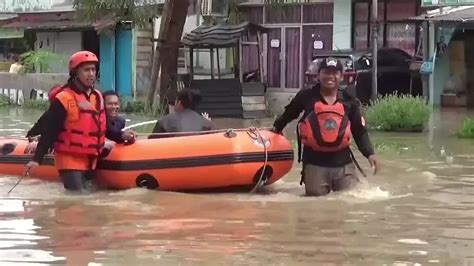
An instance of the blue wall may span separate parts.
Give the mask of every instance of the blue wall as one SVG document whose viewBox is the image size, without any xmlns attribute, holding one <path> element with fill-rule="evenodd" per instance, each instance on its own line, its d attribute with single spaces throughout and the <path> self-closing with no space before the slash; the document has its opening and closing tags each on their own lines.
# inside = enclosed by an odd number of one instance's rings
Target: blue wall
<svg viewBox="0 0 474 266">
<path fill-rule="evenodd" d="M 100 86 L 102 90 L 114 90 L 122 96 L 133 96 L 133 29 L 129 27 L 125 28 L 118 28 L 112 33 L 102 33 L 100 36 Z"/>
<path fill-rule="evenodd" d="M 133 34 L 132 29 L 121 29 L 116 31 L 115 38 L 116 45 L 115 54 L 115 74 L 116 90 L 120 95 L 125 96 L 132 96 L 133 89 L 132 82 L 132 77 L 133 73 L 132 64 L 133 42 Z"/>
<path fill-rule="evenodd" d="M 100 86 L 102 90 L 115 90 L 115 33 L 108 34 L 110 35 L 102 34 L 100 36 Z"/>
</svg>

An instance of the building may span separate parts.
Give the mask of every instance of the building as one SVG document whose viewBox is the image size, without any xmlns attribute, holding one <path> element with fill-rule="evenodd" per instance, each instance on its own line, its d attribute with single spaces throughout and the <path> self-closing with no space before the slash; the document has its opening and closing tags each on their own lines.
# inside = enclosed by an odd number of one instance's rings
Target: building
<svg viewBox="0 0 474 266">
<path fill-rule="evenodd" d="M 82 22 L 77 16 L 72 4 L 72 0 L 39 0 L 35 1 L 13 1 L 8 9 L 0 10 L 12 12 L 8 18 L 5 14 L 0 27 L 2 31 L 17 32 L 14 38 L 22 38 L 29 42 L 31 50 L 52 52 L 61 56 L 65 60 L 55 61 L 51 66 L 53 74 L 67 74 L 67 58 L 76 51 L 83 50 L 88 50 L 95 53 L 100 58 L 99 75 L 100 87 L 104 90 L 112 89 L 127 97 L 136 96 L 138 87 L 144 89 L 147 78 L 145 71 L 151 67 L 150 55 L 153 51 L 152 40 L 153 33 L 151 25 L 144 29 L 139 29 L 130 23 L 115 24 L 115 19 L 109 15 L 93 23 Z M 38 89 L 46 89 L 42 87 Z"/>
<path fill-rule="evenodd" d="M 255 0 L 241 4 L 241 10 L 251 22 L 257 23 L 272 28 L 265 46 L 266 70 L 268 85 L 273 91 L 293 91 L 303 86 L 303 73 L 309 62 L 313 53 L 326 52 L 336 49 L 362 49 L 367 48 L 370 40 L 371 1 L 357 0 L 339 0 L 335 1 L 327 0 L 316 0 L 273 7 L 264 4 L 260 1 Z M 419 28 L 416 21 L 407 21 L 409 17 L 415 16 L 424 12 L 418 0 L 379 0 L 379 38 L 381 46 L 402 48 L 413 55 L 419 42 Z M 322 41 L 322 47 L 313 47 L 314 41 Z"/>
<path fill-rule="evenodd" d="M 474 64 L 471 59 L 474 52 L 474 6 L 459 6 L 455 7 L 445 7 L 436 9 L 431 11 L 426 14 L 411 18 L 414 20 L 424 22 L 424 46 L 428 48 L 428 52 L 425 57 L 425 61 L 431 63 L 432 69 L 427 72 L 430 104 L 434 106 L 465 107 L 474 107 Z"/>
</svg>

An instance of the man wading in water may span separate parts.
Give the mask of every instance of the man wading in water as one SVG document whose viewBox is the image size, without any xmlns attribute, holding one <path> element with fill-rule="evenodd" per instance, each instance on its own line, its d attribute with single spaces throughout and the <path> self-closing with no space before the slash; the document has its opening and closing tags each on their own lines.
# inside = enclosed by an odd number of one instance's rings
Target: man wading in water
<svg viewBox="0 0 474 266">
<path fill-rule="evenodd" d="M 333 191 L 337 191 L 349 189 L 359 182 L 355 168 L 350 148 L 351 132 L 361 153 L 368 159 L 376 174 L 378 167 L 378 163 L 356 98 L 351 96 L 344 92 L 340 93 L 339 86 L 342 79 L 343 66 L 340 61 L 334 58 L 327 58 L 319 64 L 319 82 L 313 88 L 300 90 L 286 107 L 284 113 L 274 121 L 273 131 L 280 133 L 288 123 L 295 119 L 304 111 L 304 115 L 298 124 L 298 161 L 301 154 L 301 143 L 303 147 L 302 161 L 303 165 L 302 178 L 301 182 L 305 184 L 305 191 L 307 196 L 321 196 L 326 195 Z"/>
</svg>

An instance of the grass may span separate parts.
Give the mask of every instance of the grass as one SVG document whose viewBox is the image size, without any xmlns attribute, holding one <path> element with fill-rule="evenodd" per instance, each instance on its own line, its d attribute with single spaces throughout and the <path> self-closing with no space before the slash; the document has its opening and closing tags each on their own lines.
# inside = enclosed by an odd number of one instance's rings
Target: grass
<svg viewBox="0 0 474 266">
<path fill-rule="evenodd" d="M 27 109 L 37 109 L 45 111 L 49 108 L 49 101 L 47 100 L 28 100 L 24 102 L 23 107 Z"/>
<path fill-rule="evenodd" d="M 407 95 L 401 95 L 391 94 L 372 102 L 372 105 L 365 110 L 368 126 L 371 129 L 381 131 L 408 132 L 419 132 L 423 131 L 430 118 L 432 110 L 425 102 L 424 98 Z"/>
<path fill-rule="evenodd" d="M 473 138 L 474 140 L 474 119 L 470 118 L 466 118 L 463 122 L 463 124 L 460 129 L 457 135 L 462 138 Z"/>
</svg>

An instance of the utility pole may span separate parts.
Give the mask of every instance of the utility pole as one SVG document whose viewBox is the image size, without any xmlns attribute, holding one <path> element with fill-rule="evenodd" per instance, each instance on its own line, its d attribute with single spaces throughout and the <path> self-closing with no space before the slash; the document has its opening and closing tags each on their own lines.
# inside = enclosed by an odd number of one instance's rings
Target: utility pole
<svg viewBox="0 0 474 266">
<path fill-rule="evenodd" d="M 372 0 L 372 30 L 371 34 L 372 46 L 372 87 L 371 100 L 374 101 L 376 100 L 378 93 L 377 83 L 378 69 L 377 63 L 378 59 L 377 53 L 378 51 L 378 0 Z"/>
</svg>

